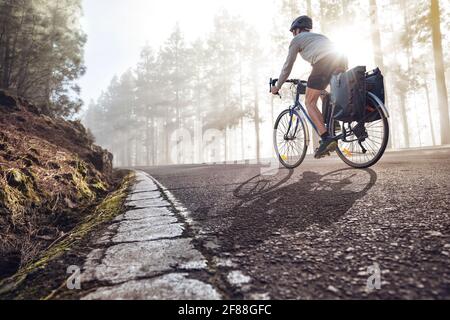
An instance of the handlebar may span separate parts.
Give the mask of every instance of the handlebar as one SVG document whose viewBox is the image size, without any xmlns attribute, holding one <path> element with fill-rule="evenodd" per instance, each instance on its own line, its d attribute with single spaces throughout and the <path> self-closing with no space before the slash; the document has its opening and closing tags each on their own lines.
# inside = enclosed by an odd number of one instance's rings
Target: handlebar
<svg viewBox="0 0 450 320">
<path fill-rule="evenodd" d="M 295 85 L 299 85 L 300 84 L 306 87 L 307 85 L 307 81 L 298 79 L 289 79 L 284 82 L 286 83 L 291 83 Z M 274 79 L 270 78 L 269 85 L 270 87 L 269 92 L 272 92 L 272 87 L 274 87 L 275 86 L 279 79 Z M 278 93 L 277 95 L 281 97 L 282 96 Z"/>
<path fill-rule="evenodd" d="M 274 79 L 270 78 L 269 83 L 269 92 L 272 93 L 272 87 L 274 87 L 275 86 L 277 81 L 278 81 L 278 79 Z M 280 98 L 280 99 L 282 98 L 280 94 L 278 92 L 277 94 Z"/>
</svg>

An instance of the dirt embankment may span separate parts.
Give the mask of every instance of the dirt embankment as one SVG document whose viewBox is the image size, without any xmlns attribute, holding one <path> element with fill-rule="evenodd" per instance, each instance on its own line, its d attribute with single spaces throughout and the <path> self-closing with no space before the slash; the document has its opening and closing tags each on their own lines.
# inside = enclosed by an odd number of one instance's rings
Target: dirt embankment
<svg viewBox="0 0 450 320">
<path fill-rule="evenodd" d="M 0 279 L 12 275 L 21 267 L 33 260 L 43 251 L 61 238 L 89 214 L 89 210 L 109 192 L 114 183 L 112 173 L 112 154 L 94 144 L 89 134 L 80 122 L 52 117 L 44 108 L 40 108 L 0 90 Z"/>
</svg>

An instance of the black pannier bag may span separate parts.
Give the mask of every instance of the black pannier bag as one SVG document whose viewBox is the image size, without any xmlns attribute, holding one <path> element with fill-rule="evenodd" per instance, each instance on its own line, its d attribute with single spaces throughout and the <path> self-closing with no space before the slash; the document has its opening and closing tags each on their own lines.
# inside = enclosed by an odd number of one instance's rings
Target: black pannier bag
<svg viewBox="0 0 450 320">
<path fill-rule="evenodd" d="M 366 66 L 358 66 L 344 73 L 333 75 L 331 81 L 331 102 L 334 108 L 334 119 L 339 121 L 348 122 L 359 121 L 364 118 L 366 106 Z"/>
<path fill-rule="evenodd" d="M 376 96 L 381 100 L 384 105 L 385 101 L 385 97 L 384 78 L 379 68 L 378 68 L 366 73 L 366 83 L 367 91 L 372 93 Z M 369 106 L 369 108 L 374 110 L 369 110 L 369 112 L 374 114 L 369 114 L 367 118 L 368 118 L 366 122 L 371 122 L 376 121 L 381 119 L 380 113 L 373 108 L 375 106 Z"/>
</svg>

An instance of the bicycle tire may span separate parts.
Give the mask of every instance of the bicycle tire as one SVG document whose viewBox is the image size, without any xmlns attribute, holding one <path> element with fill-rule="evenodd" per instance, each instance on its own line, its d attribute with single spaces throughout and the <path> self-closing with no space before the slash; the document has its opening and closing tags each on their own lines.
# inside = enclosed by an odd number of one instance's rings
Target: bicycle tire
<svg viewBox="0 0 450 320">
<path fill-rule="evenodd" d="M 284 160 L 283 156 L 280 152 L 278 145 L 278 129 L 282 120 L 285 115 L 290 115 L 291 111 L 288 109 L 280 113 L 275 123 L 273 135 L 273 139 L 274 147 L 277 157 L 280 163 L 286 168 L 290 169 L 294 169 L 301 165 L 305 158 L 308 148 L 308 140 L 307 133 L 304 121 L 300 116 L 298 119 L 302 130 L 303 138 L 303 149 L 297 161 L 292 164 L 288 163 Z"/>
<path fill-rule="evenodd" d="M 389 138 L 389 131 L 390 131 L 388 119 L 386 117 L 381 107 L 370 101 L 369 100 L 369 105 L 375 108 L 380 115 L 380 120 L 377 121 L 382 121 L 384 129 L 382 142 L 380 147 L 377 153 L 373 158 L 368 161 L 362 163 L 358 163 L 350 160 L 344 153 L 344 152 L 339 145 L 336 151 L 337 154 L 342 161 L 351 167 L 361 169 L 368 168 L 376 164 L 383 156 L 387 146 Z M 335 131 L 336 122 L 333 121 L 332 132 L 336 132 Z M 338 145 L 340 142 L 338 140 Z"/>
</svg>

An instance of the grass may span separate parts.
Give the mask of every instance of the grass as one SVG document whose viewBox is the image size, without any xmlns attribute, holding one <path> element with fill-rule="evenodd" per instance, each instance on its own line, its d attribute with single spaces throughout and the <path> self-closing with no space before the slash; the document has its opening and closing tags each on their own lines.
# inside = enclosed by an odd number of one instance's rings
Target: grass
<svg viewBox="0 0 450 320">
<path fill-rule="evenodd" d="M 29 274 L 39 271 L 45 272 L 46 266 L 52 261 L 60 257 L 69 251 L 89 234 L 104 223 L 110 221 L 122 212 L 128 190 L 134 178 L 134 173 L 129 173 L 122 181 L 120 185 L 115 191 L 111 193 L 95 208 L 93 212 L 82 221 L 70 232 L 55 242 L 48 248 L 40 254 L 36 260 L 28 264 L 22 268 L 13 276 L 0 282 L 0 296 L 9 292 L 18 290 L 19 286 L 26 280 Z M 57 290 L 56 288 L 52 293 L 44 298 L 51 298 Z"/>
<path fill-rule="evenodd" d="M 0 191 L 0 200 L 3 204 L 11 213 L 13 222 L 18 220 L 25 211 L 25 208 L 29 207 L 31 204 L 38 205 L 41 203 L 41 199 L 35 189 L 33 173 L 28 169 L 26 172 L 16 168 L 12 168 L 4 171 L 2 176 L 0 178 L 0 185 L 2 189 Z"/>
</svg>

